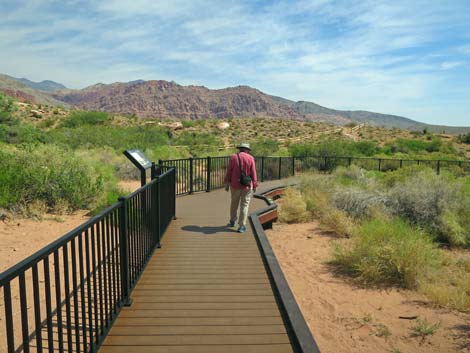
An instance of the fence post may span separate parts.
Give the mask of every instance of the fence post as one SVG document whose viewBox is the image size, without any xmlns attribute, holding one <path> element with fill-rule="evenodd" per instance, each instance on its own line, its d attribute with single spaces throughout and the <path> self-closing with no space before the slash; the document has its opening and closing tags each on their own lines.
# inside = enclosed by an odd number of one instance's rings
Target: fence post
<svg viewBox="0 0 470 353">
<path fill-rule="evenodd" d="M 206 188 L 206 192 L 209 192 L 211 189 L 211 158 L 209 155 L 207 158 L 207 165 L 206 163 L 207 169 L 207 173 Z"/>
<path fill-rule="evenodd" d="M 295 157 L 292 157 L 292 176 L 295 176 Z"/>
<path fill-rule="evenodd" d="M 348 159 L 348 166 L 350 167 L 352 163 L 352 159 L 350 156 Z"/>
<path fill-rule="evenodd" d="M 130 306 L 132 302 L 129 296 L 130 292 L 129 281 L 129 248 L 127 232 L 127 220 L 128 216 L 127 201 L 125 197 L 119 197 L 118 200 L 121 204 L 118 212 L 119 216 L 119 231 L 120 253 L 121 286 L 122 297 L 124 306 Z"/>
<path fill-rule="evenodd" d="M 440 162 L 442 161 L 438 160 L 437 163 L 437 175 L 441 174 L 440 173 Z"/>
<path fill-rule="evenodd" d="M 176 184 L 176 168 L 174 168 L 172 169 L 173 181 L 173 188 L 174 192 L 172 194 L 172 215 L 173 220 L 176 220 L 176 193 L 177 189 Z"/>
<path fill-rule="evenodd" d="M 282 157 L 279 157 L 279 164 L 278 175 L 278 179 L 281 179 L 281 171 Z"/>
<path fill-rule="evenodd" d="M 190 188 L 189 193 L 192 194 L 193 192 L 193 158 L 191 158 L 193 157 L 189 158 L 190 166 Z"/>
<path fill-rule="evenodd" d="M 161 248 L 161 242 L 160 244 L 161 236 L 161 181 L 160 176 L 157 176 L 156 181 L 157 194 L 156 201 L 157 211 L 156 215 L 157 219 L 157 234 L 156 232 L 157 238 L 157 242 L 156 246 L 157 248 Z"/>
<path fill-rule="evenodd" d="M 381 165 L 382 159 L 378 159 L 378 171 L 381 171 Z"/>
<path fill-rule="evenodd" d="M 261 182 L 264 182 L 264 172 L 265 158 L 263 155 L 261 158 Z"/>
<path fill-rule="evenodd" d="M 404 167 L 403 166 L 403 161 L 404 160 L 400 159 L 400 168 Z"/>
<path fill-rule="evenodd" d="M 152 163 L 151 170 L 151 178 L 152 180 L 155 179 L 157 174 L 156 169 L 156 165 L 153 161 Z"/>
<path fill-rule="evenodd" d="M 326 173 L 327 169 L 327 161 L 328 157 L 326 155 L 324 158 L 324 170 Z"/>
</svg>

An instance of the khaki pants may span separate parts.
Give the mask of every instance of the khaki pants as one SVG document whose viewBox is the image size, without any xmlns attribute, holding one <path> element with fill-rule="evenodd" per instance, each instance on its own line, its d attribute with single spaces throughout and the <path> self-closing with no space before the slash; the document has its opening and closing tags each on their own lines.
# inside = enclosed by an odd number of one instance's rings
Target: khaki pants
<svg viewBox="0 0 470 353">
<path fill-rule="evenodd" d="M 249 205 L 253 193 L 253 189 L 237 189 L 231 188 L 231 198 L 230 217 L 230 221 L 236 222 L 237 218 L 237 212 L 239 207 L 240 213 L 238 218 L 238 222 L 239 226 L 246 226 L 246 222 L 248 213 Z"/>
</svg>

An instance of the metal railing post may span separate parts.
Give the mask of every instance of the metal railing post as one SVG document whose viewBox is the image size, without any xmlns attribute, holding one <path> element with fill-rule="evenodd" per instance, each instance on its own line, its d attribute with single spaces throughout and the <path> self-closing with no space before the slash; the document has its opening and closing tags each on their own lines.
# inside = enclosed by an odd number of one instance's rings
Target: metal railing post
<svg viewBox="0 0 470 353">
<path fill-rule="evenodd" d="M 442 161 L 438 160 L 437 163 L 437 175 L 440 175 L 440 171 L 441 167 L 440 162 Z"/>
<path fill-rule="evenodd" d="M 119 231 L 120 259 L 121 285 L 122 301 L 124 306 L 130 306 L 132 302 L 129 296 L 130 292 L 129 275 L 129 248 L 127 232 L 127 217 L 128 213 L 127 206 L 127 201 L 125 197 L 119 197 L 118 200 L 121 204 L 119 208 Z"/>
<path fill-rule="evenodd" d="M 403 166 L 403 161 L 404 160 L 400 159 L 400 168 L 404 167 Z"/>
<path fill-rule="evenodd" d="M 193 192 L 193 172 L 194 174 L 193 165 L 193 157 L 189 158 L 190 168 L 189 179 L 190 177 L 190 188 L 189 193 L 192 194 Z"/>
<path fill-rule="evenodd" d="M 206 188 L 206 192 L 209 192 L 211 189 L 211 158 L 209 155 L 207 158 L 207 173 Z"/>
<path fill-rule="evenodd" d="M 292 157 L 292 176 L 295 176 L 295 157 Z"/>
<path fill-rule="evenodd" d="M 157 220 L 157 243 L 156 247 L 161 249 L 161 242 L 160 244 L 161 238 L 161 181 L 160 176 L 157 176 L 156 186 L 157 190 L 156 202 L 157 210 L 156 214 Z"/>
<path fill-rule="evenodd" d="M 381 171 L 381 167 L 382 159 L 378 159 L 378 171 Z"/>
<path fill-rule="evenodd" d="M 279 164 L 278 169 L 279 167 L 278 172 L 278 179 L 281 179 L 281 169 L 282 161 L 282 157 L 279 157 Z"/>
<path fill-rule="evenodd" d="M 152 163 L 151 170 L 151 178 L 152 180 L 156 178 L 157 174 L 156 165 L 153 161 Z"/>
<path fill-rule="evenodd" d="M 173 220 L 176 220 L 176 168 L 173 168 L 172 175 L 173 173 L 173 189 L 174 191 L 172 195 L 173 199 L 172 200 L 172 215 Z"/>
<path fill-rule="evenodd" d="M 265 161 L 265 157 L 263 157 L 265 156 L 261 157 L 261 182 L 264 182 L 264 175 L 265 177 L 264 171 Z"/>
</svg>

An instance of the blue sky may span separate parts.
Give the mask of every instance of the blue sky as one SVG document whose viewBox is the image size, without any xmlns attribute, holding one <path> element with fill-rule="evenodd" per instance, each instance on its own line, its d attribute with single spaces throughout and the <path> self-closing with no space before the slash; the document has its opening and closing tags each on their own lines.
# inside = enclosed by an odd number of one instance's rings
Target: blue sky
<svg viewBox="0 0 470 353">
<path fill-rule="evenodd" d="M 337 109 L 366 110 L 399 115 L 428 123 L 470 126 L 470 0 L 386 1 L 299 1 L 125 0 L 30 0 L 0 0 L 0 72 L 37 81 L 49 79 L 62 83 L 71 88 L 80 88 L 100 82 L 107 83 L 140 79 L 157 79 L 172 80 L 185 85 L 203 85 L 213 89 L 247 84 L 267 93 L 295 100 L 306 100 Z"/>
</svg>

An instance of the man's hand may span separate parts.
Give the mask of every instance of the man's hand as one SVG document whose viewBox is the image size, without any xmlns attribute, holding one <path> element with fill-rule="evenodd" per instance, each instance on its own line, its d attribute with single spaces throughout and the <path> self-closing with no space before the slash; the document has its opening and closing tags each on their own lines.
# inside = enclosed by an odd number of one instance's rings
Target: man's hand
<svg viewBox="0 0 470 353">
<path fill-rule="evenodd" d="M 228 193 L 229 189 L 229 184 L 226 184 L 225 187 L 225 191 L 227 191 Z"/>
<path fill-rule="evenodd" d="M 257 188 L 255 186 L 253 189 L 253 193 L 256 193 Z"/>
</svg>

